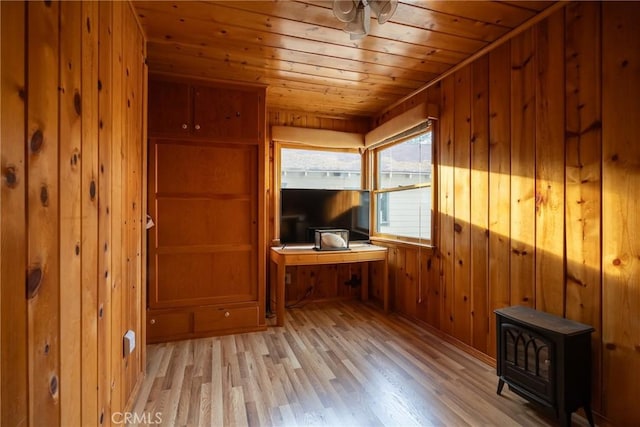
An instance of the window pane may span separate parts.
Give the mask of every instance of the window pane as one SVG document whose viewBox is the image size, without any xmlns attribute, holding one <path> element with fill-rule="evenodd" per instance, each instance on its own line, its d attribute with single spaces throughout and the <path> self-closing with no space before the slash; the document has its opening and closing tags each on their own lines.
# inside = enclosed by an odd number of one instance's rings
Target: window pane
<svg viewBox="0 0 640 427">
<path fill-rule="evenodd" d="M 385 189 L 431 182 L 432 133 L 428 132 L 400 143 L 378 151 L 378 189 Z"/>
<path fill-rule="evenodd" d="M 281 188 L 357 189 L 361 189 L 361 156 L 357 153 L 351 153 L 298 149 L 282 148 L 281 153 Z"/>
<path fill-rule="evenodd" d="M 397 236 L 417 238 L 428 240 L 431 238 L 431 187 L 420 187 L 422 188 L 393 191 L 384 193 L 378 193 L 376 201 L 377 211 L 377 232 Z M 381 217 L 385 221 L 380 221 Z"/>
</svg>

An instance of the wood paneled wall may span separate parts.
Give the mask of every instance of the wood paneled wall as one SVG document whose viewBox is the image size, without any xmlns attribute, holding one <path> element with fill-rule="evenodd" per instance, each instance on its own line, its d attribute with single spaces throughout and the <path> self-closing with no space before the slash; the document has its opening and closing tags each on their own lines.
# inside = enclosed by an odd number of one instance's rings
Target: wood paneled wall
<svg viewBox="0 0 640 427">
<path fill-rule="evenodd" d="M 124 410 L 144 370 L 144 348 L 139 344 L 131 355 L 123 357 L 123 333 L 132 328 L 141 343 L 145 246 L 143 221 L 145 164 L 145 90 L 144 39 L 129 3 L 67 2 L 37 2 L 2 2 L 0 12 L 2 20 L 0 148 L 2 177 L 0 206 L 1 268 L 0 326 L 2 359 L 0 373 L 1 425 L 111 425 L 111 413 Z"/>
<path fill-rule="evenodd" d="M 617 425 L 639 425 L 640 411 L 635 401 L 640 392 L 640 322 L 640 226 L 638 189 L 640 185 L 640 50 L 639 3 L 613 2 L 574 2 L 441 81 L 441 113 L 437 146 L 438 172 L 438 282 L 419 286 L 439 289 L 436 307 L 407 305 L 406 293 L 413 294 L 416 286 L 406 285 L 419 270 L 413 260 L 417 249 L 392 250 L 390 274 L 395 284 L 395 308 L 417 319 L 422 319 L 471 349 L 495 358 L 495 308 L 510 305 L 526 305 L 595 326 L 592 342 L 594 409 Z M 436 277 L 425 274 L 422 281 Z"/>
</svg>

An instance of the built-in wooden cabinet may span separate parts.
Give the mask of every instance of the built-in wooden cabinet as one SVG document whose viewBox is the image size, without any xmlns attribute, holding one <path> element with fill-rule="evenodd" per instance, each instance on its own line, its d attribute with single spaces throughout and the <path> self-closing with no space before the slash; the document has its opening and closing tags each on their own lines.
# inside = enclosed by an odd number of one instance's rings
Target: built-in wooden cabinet
<svg viewBox="0 0 640 427">
<path fill-rule="evenodd" d="M 181 135 L 197 137 L 231 139 L 238 141 L 249 141 L 264 138 L 264 99 L 265 91 L 263 87 L 242 86 L 226 83 L 177 81 L 156 78 L 149 82 L 149 135 L 167 136 L 172 135 Z"/>
<path fill-rule="evenodd" d="M 261 329 L 265 327 L 265 295 L 264 210 L 264 88 L 228 86 L 218 83 L 160 80 L 151 78 L 149 85 L 149 149 L 148 210 L 155 224 L 149 231 L 149 250 L 147 341 L 152 342 Z"/>
</svg>

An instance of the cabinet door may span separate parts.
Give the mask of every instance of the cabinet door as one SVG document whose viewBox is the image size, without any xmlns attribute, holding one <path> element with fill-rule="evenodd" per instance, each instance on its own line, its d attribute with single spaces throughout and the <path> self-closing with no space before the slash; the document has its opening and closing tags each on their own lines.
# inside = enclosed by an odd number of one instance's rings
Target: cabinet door
<svg viewBox="0 0 640 427">
<path fill-rule="evenodd" d="M 177 139 L 165 140 L 152 138 L 150 143 L 149 194 L 149 211 L 157 225 L 149 233 L 149 308 L 171 308 L 258 300 L 258 157 L 258 146 L 247 144 L 229 144 Z"/>
<path fill-rule="evenodd" d="M 155 135 L 174 134 L 186 135 L 190 133 L 192 129 L 191 114 L 191 88 L 189 84 L 176 82 L 172 82 L 157 80 L 150 80 L 148 92 L 148 121 L 149 135 L 153 136 Z"/>
<path fill-rule="evenodd" d="M 196 86 L 194 90 L 194 134 L 199 136 L 231 140 L 242 140 L 259 141 L 262 136 L 262 123 L 260 119 L 263 102 L 263 90 L 251 88 L 243 89 L 218 87 Z"/>
</svg>

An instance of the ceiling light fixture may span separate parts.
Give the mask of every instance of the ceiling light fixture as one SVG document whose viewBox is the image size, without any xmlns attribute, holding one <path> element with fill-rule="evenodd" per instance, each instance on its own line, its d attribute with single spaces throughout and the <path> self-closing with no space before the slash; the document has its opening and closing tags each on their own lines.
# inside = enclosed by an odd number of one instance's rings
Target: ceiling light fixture
<svg viewBox="0 0 640 427">
<path fill-rule="evenodd" d="M 398 0 L 333 0 L 333 13 L 339 21 L 346 23 L 344 31 L 350 34 L 350 39 L 353 40 L 361 39 L 369 33 L 371 15 L 372 11 L 377 18 L 379 24 L 383 24 L 389 20 L 394 14 L 398 4 Z"/>
</svg>

